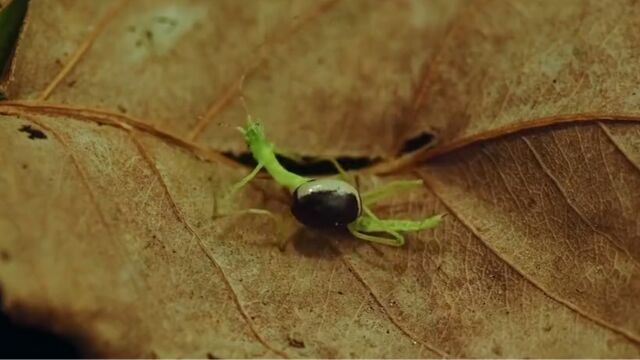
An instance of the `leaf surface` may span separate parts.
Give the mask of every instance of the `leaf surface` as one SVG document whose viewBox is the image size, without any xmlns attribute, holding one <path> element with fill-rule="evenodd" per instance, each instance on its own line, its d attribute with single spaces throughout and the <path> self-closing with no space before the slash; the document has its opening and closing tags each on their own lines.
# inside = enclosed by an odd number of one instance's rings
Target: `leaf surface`
<svg viewBox="0 0 640 360">
<path fill-rule="evenodd" d="M 7 86 L 10 100 L 0 103 L 0 274 L 5 309 L 14 316 L 75 338 L 90 353 L 104 356 L 223 357 L 635 357 L 640 356 L 640 218 L 640 130 L 634 98 L 635 4 L 620 3 L 604 8 L 597 2 L 576 1 L 538 6 L 529 2 L 376 2 L 366 1 L 292 2 L 104 1 L 88 2 L 32 2 Z M 301 228 L 287 215 L 289 196 L 267 179 L 257 179 L 234 199 L 230 209 L 265 208 L 282 215 L 289 242 L 283 252 L 278 249 L 278 227 L 268 218 L 250 214 L 213 218 L 214 205 L 247 170 L 221 154 L 245 151 L 241 136 L 232 129 L 246 118 L 239 92 L 280 149 L 311 156 L 364 156 L 386 160 L 358 176 L 364 190 L 397 178 L 422 177 L 426 187 L 397 196 L 374 209 L 383 217 L 416 219 L 438 213 L 448 214 L 437 229 L 410 234 L 404 248 L 372 246 L 340 233 L 319 233 Z M 396 158 L 405 141 L 426 132 L 433 132 L 440 141 L 435 147 Z"/>
</svg>

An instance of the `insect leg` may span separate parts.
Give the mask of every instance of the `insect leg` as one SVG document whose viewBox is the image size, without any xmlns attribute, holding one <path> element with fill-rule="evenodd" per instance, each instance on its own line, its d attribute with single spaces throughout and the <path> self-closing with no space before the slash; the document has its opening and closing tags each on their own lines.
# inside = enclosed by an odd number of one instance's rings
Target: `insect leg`
<svg viewBox="0 0 640 360">
<path fill-rule="evenodd" d="M 219 213 L 214 216 L 214 220 L 219 218 L 231 216 L 254 215 L 266 216 L 272 220 L 276 227 L 276 236 L 275 234 L 277 244 L 280 249 L 283 250 L 286 243 L 286 237 L 283 236 L 284 232 L 283 220 L 276 214 L 268 210 L 264 209 L 252 208 L 247 209 L 235 211 L 224 213 Z"/>
<path fill-rule="evenodd" d="M 370 205 L 383 200 L 401 191 L 419 187 L 423 186 L 423 180 L 399 180 L 390 182 L 376 189 L 371 190 L 367 192 L 362 195 L 362 200 L 365 205 Z"/>
<path fill-rule="evenodd" d="M 348 226 L 348 229 L 352 235 L 359 239 L 390 246 L 402 246 L 405 241 L 403 236 L 398 232 L 391 229 L 379 230 L 375 232 L 383 232 L 391 235 L 392 238 L 375 235 L 367 234 L 364 232 L 370 232 L 366 227 L 366 221 L 362 219 L 371 219 L 374 221 L 379 221 L 379 218 L 365 205 L 363 208 L 365 215 L 361 218 Z"/>
<path fill-rule="evenodd" d="M 405 241 L 403 236 L 399 233 L 395 231 L 384 231 L 393 237 L 385 237 L 376 235 L 372 235 L 361 232 L 358 228 L 357 223 L 353 224 L 348 226 L 349 232 L 355 237 L 359 239 L 367 241 L 381 244 L 391 246 L 399 247 L 404 245 Z"/>
<path fill-rule="evenodd" d="M 425 230 L 433 228 L 441 223 L 443 215 L 439 214 L 428 218 L 420 220 L 407 220 L 385 219 L 380 219 L 364 216 L 357 220 L 356 223 L 359 229 L 366 232 L 373 232 L 394 231 L 409 232 Z"/>
<path fill-rule="evenodd" d="M 231 196 L 254 178 L 262 168 L 263 166 L 260 162 L 251 172 L 231 187 L 230 194 Z"/>
<path fill-rule="evenodd" d="M 229 192 L 222 196 L 220 200 L 223 202 L 223 206 L 227 204 L 231 197 L 233 197 L 238 190 L 239 190 L 252 180 L 258 173 L 261 169 L 263 167 L 262 164 L 258 164 L 251 172 L 239 181 L 231 186 Z M 212 212 L 212 218 L 220 217 L 219 216 L 221 213 L 219 211 L 218 197 L 214 191 L 213 197 Z"/>
<path fill-rule="evenodd" d="M 327 160 L 331 162 L 338 172 L 339 176 L 342 180 L 347 182 L 355 186 L 355 181 L 354 176 L 348 173 L 340 164 L 335 158 L 328 158 Z"/>
</svg>

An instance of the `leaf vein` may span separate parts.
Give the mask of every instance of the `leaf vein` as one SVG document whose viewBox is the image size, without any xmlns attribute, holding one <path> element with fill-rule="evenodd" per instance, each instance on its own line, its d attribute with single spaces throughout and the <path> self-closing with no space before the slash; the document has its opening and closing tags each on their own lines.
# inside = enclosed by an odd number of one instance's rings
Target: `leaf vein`
<svg viewBox="0 0 640 360">
<path fill-rule="evenodd" d="M 66 64 L 42 92 L 38 98 L 38 100 L 43 101 L 48 98 L 58 85 L 79 62 L 84 54 L 91 48 L 95 41 L 115 16 L 126 4 L 129 0 L 120 0 L 106 13 L 104 17 L 100 19 L 96 27 L 81 44 Z"/>
<path fill-rule="evenodd" d="M 442 357 L 449 357 L 449 355 L 444 351 L 437 348 L 436 347 L 421 340 L 402 325 L 399 320 L 395 318 L 376 294 L 373 289 L 353 265 L 333 243 L 331 246 L 338 255 L 345 265 L 366 290 L 379 307 L 381 308 L 383 312 L 392 324 L 413 342 L 418 343 L 426 347 L 426 348 Z"/>
<path fill-rule="evenodd" d="M 221 113 L 231 102 L 231 100 L 241 92 L 245 79 L 255 73 L 266 60 L 273 48 L 280 43 L 285 43 L 296 33 L 313 20 L 324 14 L 336 4 L 340 1 L 338 0 L 329 0 L 313 8 L 302 16 L 284 34 L 276 34 L 272 36 L 259 46 L 256 52 L 260 54 L 254 58 L 245 68 L 242 74 L 226 88 L 222 95 L 213 102 L 204 115 L 198 116 L 199 120 L 187 136 L 188 141 L 193 141 L 197 139 L 211 123 L 217 115 Z"/>
<path fill-rule="evenodd" d="M 543 172 L 552 182 L 557 189 L 562 195 L 562 197 L 566 203 L 579 218 L 594 232 L 604 237 L 617 249 L 632 259 L 637 266 L 639 266 L 638 260 L 630 254 L 628 250 L 623 247 L 617 240 L 614 240 L 614 236 L 607 233 L 597 228 L 577 207 L 569 198 L 569 196 L 564 188 L 543 161 L 540 155 L 530 142 L 526 137 L 521 137 L 533 155 L 536 161 L 543 171 Z"/>
<path fill-rule="evenodd" d="M 591 321 L 601 326 L 625 337 L 637 345 L 640 345 L 640 338 L 639 336 L 606 321 L 583 310 L 575 304 L 558 296 L 554 295 L 551 291 L 531 277 L 526 274 L 516 266 L 501 255 L 499 251 L 483 238 L 476 228 L 465 218 L 452 207 L 450 203 L 445 200 L 436 190 L 433 179 L 425 173 L 420 174 L 424 181 L 425 187 L 429 189 L 434 195 L 460 223 L 466 227 L 479 241 L 507 266 L 517 273 L 521 277 L 551 299 L 573 311 L 575 314 Z"/>
<path fill-rule="evenodd" d="M 613 145 L 617 151 L 619 151 L 628 162 L 640 173 L 640 164 L 634 161 L 628 152 L 620 145 L 606 125 L 599 121 L 597 123 L 606 136 Z"/>
<path fill-rule="evenodd" d="M 264 347 L 277 354 L 285 358 L 288 358 L 287 354 L 281 350 L 277 349 L 268 343 L 256 329 L 250 317 L 240 301 L 239 296 L 232 284 L 228 276 L 213 254 L 205 246 L 200 236 L 186 219 L 179 208 L 177 204 L 173 199 L 168 187 L 154 161 L 144 146 L 137 138 L 133 132 L 129 132 L 130 136 L 138 151 L 154 174 L 159 182 L 166 198 L 169 202 L 172 209 L 176 217 L 195 238 L 200 249 L 214 267 L 220 274 L 223 281 L 230 292 L 235 305 L 237 309 L 247 324 L 251 332 L 254 336 Z"/>
</svg>

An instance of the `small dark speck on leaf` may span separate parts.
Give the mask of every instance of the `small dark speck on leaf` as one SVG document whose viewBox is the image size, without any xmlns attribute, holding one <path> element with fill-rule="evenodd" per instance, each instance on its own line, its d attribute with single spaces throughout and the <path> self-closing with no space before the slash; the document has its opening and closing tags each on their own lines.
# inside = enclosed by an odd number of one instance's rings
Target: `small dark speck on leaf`
<svg viewBox="0 0 640 360">
<path fill-rule="evenodd" d="M 300 340 L 292 337 L 288 337 L 288 342 L 291 347 L 300 348 L 305 348 L 305 344 L 303 340 Z"/>
<path fill-rule="evenodd" d="M 8 252 L 4 250 L 3 250 L 1 251 L 0 252 L 0 260 L 4 262 L 6 262 L 10 260 L 10 256 Z"/>
<path fill-rule="evenodd" d="M 149 41 L 153 40 L 153 33 L 149 30 L 145 30 L 145 36 Z"/>
<path fill-rule="evenodd" d="M 493 345 L 492 351 L 495 355 L 500 356 L 502 355 L 502 350 L 500 346 L 496 344 Z"/>
<path fill-rule="evenodd" d="M 123 106 L 121 105 L 117 105 L 118 112 L 119 110 L 122 113 L 127 113 L 127 109 Z"/>
<path fill-rule="evenodd" d="M 24 163 L 26 164 L 22 164 L 22 168 L 25 169 L 29 168 L 28 167 L 28 164 Z"/>
<path fill-rule="evenodd" d="M 68 82 L 67 81 L 67 86 L 69 87 L 73 87 L 77 82 L 77 80 L 72 80 Z"/>
<path fill-rule="evenodd" d="M 209 351 L 206 355 L 207 359 L 219 359 L 219 357 L 217 357 L 210 352 Z"/>
<path fill-rule="evenodd" d="M 341 291 L 338 291 L 336 292 L 340 295 L 341 295 L 345 294 Z"/>
<path fill-rule="evenodd" d="M 42 130 L 36 129 L 34 128 L 29 125 L 23 125 L 19 130 L 20 132 L 24 132 L 28 134 L 29 135 L 29 139 L 47 139 L 47 137 L 44 132 L 40 131 Z"/>
</svg>

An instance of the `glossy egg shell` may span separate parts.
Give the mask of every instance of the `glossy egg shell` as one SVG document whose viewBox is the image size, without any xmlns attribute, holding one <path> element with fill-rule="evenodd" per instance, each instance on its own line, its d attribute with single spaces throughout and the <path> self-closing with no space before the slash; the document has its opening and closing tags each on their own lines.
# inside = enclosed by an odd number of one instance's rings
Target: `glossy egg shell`
<svg viewBox="0 0 640 360">
<path fill-rule="evenodd" d="M 361 201 L 358 191 L 351 185 L 345 181 L 333 179 L 316 179 L 303 184 L 296 189 L 293 194 L 293 200 L 291 206 L 291 211 L 295 218 L 301 223 L 307 226 L 315 228 L 329 228 L 344 227 L 357 219 L 361 212 Z"/>
</svg>

